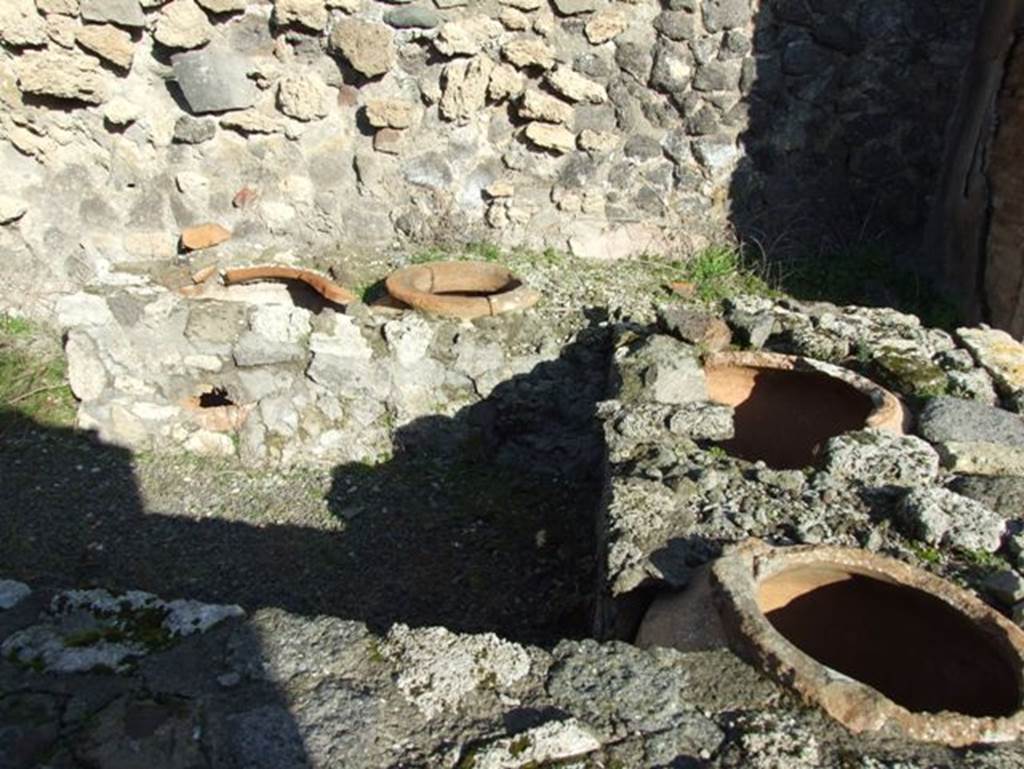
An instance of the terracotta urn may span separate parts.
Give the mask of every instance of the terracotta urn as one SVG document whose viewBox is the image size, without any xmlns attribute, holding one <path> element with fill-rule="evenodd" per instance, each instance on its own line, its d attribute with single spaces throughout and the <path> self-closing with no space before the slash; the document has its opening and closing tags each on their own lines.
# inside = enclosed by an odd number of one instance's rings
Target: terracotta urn
<svg viewBox="0 0 1024 769">
<path fill-rule="evenodd" d="M 804 357 L 762 352 L 722 352 L 709 355 L 705 360 L 705 373 L 709 397 L 712 401 L 734 407 L 735 437 L 721 444 L 730 454 L 754 461 L 760 460 L 777 469 L 798 469 L 815 464 L 827 439 L 847 431 L 871 428 L 902 432 L 907 418 L 902 404 L 895 395 L 866 378 L 841 367 Z"/>
<path fill-rule="evenodd" d="M 644 618 L 637 637 L 638 645 L 672 647 L 687 651 L 727 646 L 810 703 L 819 706 L 853 732 L 882 732 L 955 746 L 1018 740 L 1024 733 L 1024 631 L 969 592 L 924 571 L 865 550 L 824 546 L 772 547 L 758 540 L 747 540 L 698 573 L 688 590 L 655 599 Z"/>
</svg>

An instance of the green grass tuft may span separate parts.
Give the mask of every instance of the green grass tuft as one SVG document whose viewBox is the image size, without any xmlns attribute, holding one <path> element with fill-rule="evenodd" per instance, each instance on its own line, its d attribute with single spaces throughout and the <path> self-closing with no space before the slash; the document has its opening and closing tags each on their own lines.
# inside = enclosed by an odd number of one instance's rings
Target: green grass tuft
<svg viewBox="0 0 1024 769">
<path fill-rule="evenodd" d="M 436 247 L 432 247 L 410 254 L 408 260 L 410 264 L 419 264 L 436 261 L 443 261 L 456 258 L 456 255 L 449 251 Z"/>
<path fill-rule="evenodd" d="M 75 413 L 75 400 L 67 384 L 65 361 L 60 347 L 52 333 L 26 320 L 0 314 L 0 429 L 7 427 L 12 413 L 28 417 L 40 423 L 55 426 L 67 426 L 73 424 Z"/>
<path fill-rule="evenodd" d="M 0 315 L 0 336 L 10 337 L 23 336 L 30 334 L 33 328 L 32 324 L 28 321 L 24 319 L 7 315 Z"/>
<path fill-rule="evenodd" d="M 775 293 L 765 278 L 763 270 L 754 267 L 741 248 L 730 245 L 712 245 L 705 248 L 680 265 L 683 280 L 693 283 L 698 297 L 706 301 L 717 301 L 732 296 L 743 294 L 771 295 Z"/>
<path fill-rule="evenodd" d="M 409 256 L 409 263 L 414 264 L 420 264 L 433 261 L 474 260 L 497 262 L 502 261 L 505 255 L 498 245 L 487 242 L 472 242 L 467 244 L 450 248 L 445 248 L 437 246 L 426 248 Z"/>
<path fill-rule="evenodd" d="M 485 242 L 468 244 L 465 250 L 465 254 L 468 258 L 496 262 L 501 261 L 503 256 L 501 249 L 496 244 Z"/>
<path fill-rule="evenodd" d="M 959 552 L 970 565 L 983 572 L 991 572 L 1000 571 L 1008 568 L 1009 564 L 1000 556 L 983 550 L 963 550 Z"/>
<path fill-rule="evenodd" d="M 941 561 L 941 553 L 937 548 L 923 544 L 916 543 L 911 545 L 911 549 L 918 558 L 926 563 L 936 564 Z"/>
</svg>

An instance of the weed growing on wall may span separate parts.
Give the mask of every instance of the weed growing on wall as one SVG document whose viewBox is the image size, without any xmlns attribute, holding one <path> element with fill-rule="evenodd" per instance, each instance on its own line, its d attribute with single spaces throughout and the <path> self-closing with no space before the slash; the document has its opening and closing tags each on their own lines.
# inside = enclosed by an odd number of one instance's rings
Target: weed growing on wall
<svg viewBox="0 0 1024 769">
<path fill-rule="evenodd" d="M 743 248 L 733 245 L 717 244 L 706 247 L 685 262 L 677 263 L 680 273 L 680 278 L 693 284 L 697 296 L 703 300 L 713 302 L 732 296 L 743 294 L 771 295 L 776 293 L 770 283 L 768 271 L 763 264 L 756 264 Z"/>
</svg>

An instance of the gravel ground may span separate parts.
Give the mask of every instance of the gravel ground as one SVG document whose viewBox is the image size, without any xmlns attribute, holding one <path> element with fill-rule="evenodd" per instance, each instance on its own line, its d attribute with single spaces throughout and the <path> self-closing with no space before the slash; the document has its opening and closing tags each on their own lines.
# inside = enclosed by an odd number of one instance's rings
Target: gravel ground
<svg viewBox="0 0 1024 769">
<path fill-rule="evenodd" d="M 422 450 L 415 455 L 399 453 L 378 465 L 251 469 L 232 461 L 176 455 L 142 455 L 91 440 L 87 435 L 65 427 L 47 426 L 8 408 L 0 454 L 0 574 L 41 586 L 91 586 L 152 591 L 163 596 L 242 604 L 246 608 L 277 607 L 308 616 L 327 615 L 367 622 L 376 631 L 398 622 L 469 632 L 495 631 L 508 639 L 549 646 L 562 639 L 589 635 L 593 585 L 594 519 L 599 480 L 529 475 L 520 464 L 513 471 L 474 459 L 442 459 Z M 562 342 L 576 330 L 608 316 L 653 319 L 655 304 L 668 296 L 664 283 L 680 274 L 677 266 L 645 261 L 567 268 L 562 255 L 519 252 L 503 255 L 503 261 L 546 296 L 536 311 L 550 329 L 550 339 Z M 382 275 L 384 264 L 366 276 Z"/>
<path fill-rule="evenodd" d="M 143 589 L 166 596 L 241 604 L 248 609 L 271 606 L 310 616 L 322 614 L 364 621 L 377 630 L 399 621 L 414 625 L 441 625 L 463 632 L 494 631 L 510 639 L 548 645 L 562 638 L 586 634 L 593 548 L 594 488 L 550 478 L 533 478 L 491 465 L 397 456 L 381 464 L 280 470 L 251 470 L 231 462 L 178 456 L 135 456 L 67 429 L 41 428 L 26 418 L 15 418 L 15 426 L 0 442 L 0 564 L 3 576 L 41 585 L 69 585 Z"/>
</svg>

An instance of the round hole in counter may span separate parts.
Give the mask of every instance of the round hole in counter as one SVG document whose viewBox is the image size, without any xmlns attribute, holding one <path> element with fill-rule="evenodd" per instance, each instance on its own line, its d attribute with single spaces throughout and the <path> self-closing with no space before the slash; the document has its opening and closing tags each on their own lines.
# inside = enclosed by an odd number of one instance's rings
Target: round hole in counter
<svg viewBox="0 0 1024 769">
<path fill-rule="evenodd" d="M 823 444 L 830 438 L 848 431 L 872 427 L 902 431 L 902 408 L 894 395 L 861 376 L 835 366 L 799 357 L 767 353 L 727 353 L 711 355 L 704 364 L 710 400 L 734 408 L 734 438 L 719 443 L 729 454 L 752 461 L 760 460 L 777 469 L 798 469 L 817 464 Z"/>
<path fill-rule="evenodd" d="M 818 545 L 779 547 L 752 538 L 729 548 L 721 557 L 696 572 L 689 588 L 664 593 L 654 600 L 643 619 L 636 640 L 642 647 L 663 646 L 690 652 L 727 647 L 810 704 L 818 706 L 854 733 L 878 732 L 957 747 L 1015 741 L 1024 736 L 1024 631 L 976 596 L 949 581 L 895 559 L 860 549 Z"/>
<path fill-rule="evenodd" d="M 809 564 L 785 570 L 759 583 L 757 603 L 773 627 L 787 640 L 825 666 L 873 688 L 910 711 L 932 713 L 947 711 L 974 716 L 1008 716 L 1017 709 L 1020 698 L 1018 671 L 974 621 L 925 591 L 828 564 Z"/>
</svg>

